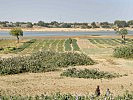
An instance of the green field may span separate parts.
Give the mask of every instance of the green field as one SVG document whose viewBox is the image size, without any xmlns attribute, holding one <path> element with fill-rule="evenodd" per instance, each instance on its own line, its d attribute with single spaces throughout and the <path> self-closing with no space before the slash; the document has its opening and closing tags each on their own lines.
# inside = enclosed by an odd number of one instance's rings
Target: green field
<svg viewBox="0 0 133 100">
<path fill-rule="evenodd" d="M 123 44 L 121 43 L 122 39 L 96 39 L 92 38 L 94 39 L 88 39 L 91 43 L 95 45 L 99 48 L 113 48 L 117 46 L 121 46 L 125 44 Z M 133 44 L 133 39 L 127 39 L 125 45 L 130 45 Z"/>
<path fill-rule="evenodd" d="M 61 40 L 57 39 L 39 39 L 41 40 L 37 39 L 32 39 L 30 40 L 25 41 L 27 42 L 22 42 L 17 46 L 15 42 L 16 41 L 10 40 L 1 40 L 0 43 L 0 49 L 1 47 L 0 53 L 5 53 L 5 50 L 7 54 L 8 53 L 19 53 L 26 54 L 33 53 L 44 50 L 47 51 L 65 52 L 69 52 L 80 51 L 80 49 L 77 44 L 77 40 L 75 39 L 74 38 L 72 44 L 69 43 L 68 39 L 59 39 Z M 15 48 L 15 50 L 6 50 L 8 48 Z"/>
</svg>

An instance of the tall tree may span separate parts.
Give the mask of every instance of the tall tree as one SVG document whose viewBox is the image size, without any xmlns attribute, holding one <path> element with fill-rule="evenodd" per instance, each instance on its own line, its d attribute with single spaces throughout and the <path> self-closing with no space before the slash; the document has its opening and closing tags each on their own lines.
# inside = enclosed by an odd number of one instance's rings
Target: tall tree
<svg viewBox="0 0 133 100">
<path fill-rule="evenodd" d="M 128 30 L 123 28 L 121 29 L 117 28 L 119 29 L 114 30 L 117 32 L 115 33 L 121 35 L 122 39 L 123 39 L 122 42 L 122 43 L 126 44 L 125 43 L 126 38 L 125 38 L 128 33 Z"/>
<path fill-rule="evenodd" d="M 11 28 L 10 35 L 18 37 L 17 38 L 17 43 L 19 43 L 19 36 L 23 36 L 23 31 L 19 28 L 13 28 L 12 30 Z"/>
</svg>

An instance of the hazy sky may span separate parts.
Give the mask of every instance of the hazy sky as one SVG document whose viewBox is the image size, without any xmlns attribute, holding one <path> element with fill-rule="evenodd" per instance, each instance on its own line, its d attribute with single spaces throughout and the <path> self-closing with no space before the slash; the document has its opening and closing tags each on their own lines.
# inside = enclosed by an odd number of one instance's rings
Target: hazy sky
<svg viewBox="0 0 133 100">
<path fill-rule="evenodd" d="M 102 21 L 109 21 L 111 22 L 118 19 L 125 20 L 129 20 L 133 19 L 133 0 L 0 0 L 0 20 L 3 21 L 5 20 L 10 21 L 30 21 L 35 22 L 41 20 L 45 21 L 46 22 L 52 21 L 67 22 L 83 22 Z"/>
</svg>

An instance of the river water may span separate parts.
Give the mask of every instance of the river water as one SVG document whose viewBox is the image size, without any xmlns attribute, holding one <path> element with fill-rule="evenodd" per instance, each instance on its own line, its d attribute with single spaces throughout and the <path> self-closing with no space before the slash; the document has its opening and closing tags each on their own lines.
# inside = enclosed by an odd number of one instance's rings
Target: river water
<svg viewBox="0 0 133 100">
<path fill-rule="evenodd" d="M 24 36 L 85 36 L 90 35 L 92 36 L 95 35 L 93 36 L 97 35 L 95 36 L 106 35 L 116 35 L 114 31 L 100 31 L 98 32 L 24 32 Z M 0 37 L 3 36 L 5 37 L 6 35 L 7 37 L 10 36 L 9 32 L 0 31 L 2 32 L 0 32 Z M 129 32 L 128 35 L 133 35 L 133 31 L 127 31 Z"/>
</svg>

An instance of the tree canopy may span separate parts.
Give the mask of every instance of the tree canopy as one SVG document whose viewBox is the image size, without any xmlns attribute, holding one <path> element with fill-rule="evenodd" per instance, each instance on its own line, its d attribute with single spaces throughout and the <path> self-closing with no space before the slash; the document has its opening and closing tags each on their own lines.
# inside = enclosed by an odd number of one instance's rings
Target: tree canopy
<svg viewBox="0 0 133 100">
<path fill-rule="evenodd" d="M 12 30 L 11 28 L 10 35 L 15 36 L 17 37 L 17 41 L 19 44 L 19 36 L 23 36 L 23 31 L 19 28 L 13 28 Z"/>
</svg>

